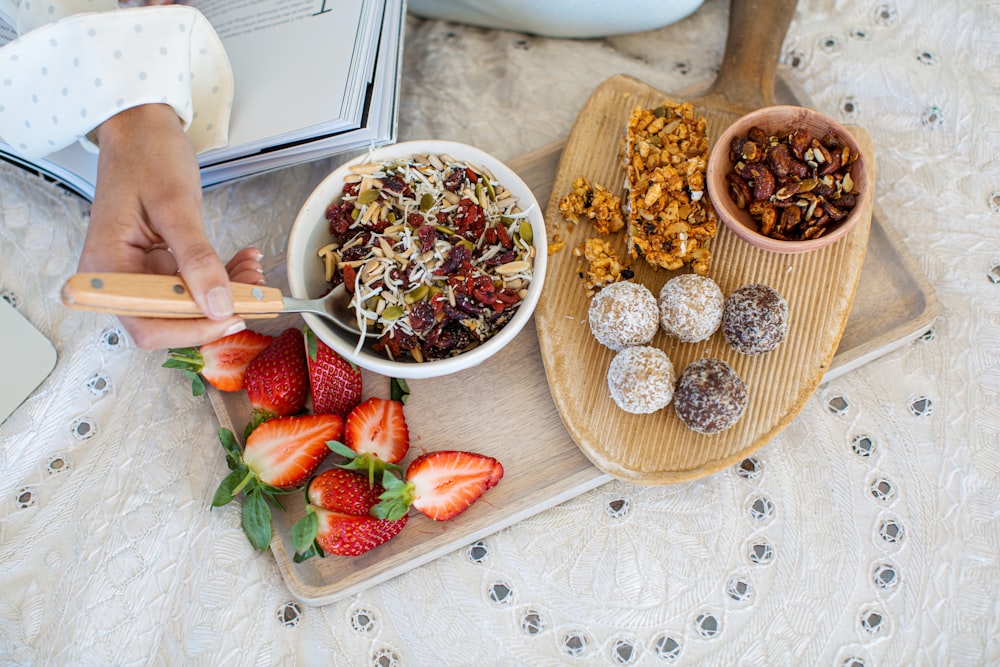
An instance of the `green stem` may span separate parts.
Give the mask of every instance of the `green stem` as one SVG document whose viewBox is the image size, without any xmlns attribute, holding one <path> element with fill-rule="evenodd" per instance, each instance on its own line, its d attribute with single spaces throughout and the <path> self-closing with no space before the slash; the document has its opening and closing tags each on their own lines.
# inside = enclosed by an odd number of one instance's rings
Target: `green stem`
<svg viewBox="0 0 1000 667">
<path fill-rule="evenodd" d="M 234 498 L 242 491 L 253 478 L 255 476 L 252 470 L 248 470 L 247 474 L 243 478 L 239 484 L 233 489 L 232 494 Z"/>
</svg>

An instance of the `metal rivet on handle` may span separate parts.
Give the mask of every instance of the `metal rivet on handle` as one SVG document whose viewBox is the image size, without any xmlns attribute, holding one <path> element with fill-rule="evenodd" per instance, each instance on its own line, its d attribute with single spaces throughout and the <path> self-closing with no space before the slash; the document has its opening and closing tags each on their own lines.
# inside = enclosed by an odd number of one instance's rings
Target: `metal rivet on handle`
<svg viewBox="0 0 1000 667">
<path fill-rule="evenodd" d="M 102 289 L 104 285 L 103 280 L 99 278 L 92 278 L 91 282 L 91 286 L 95 289 Z"/>
<path fill-rule="evenodd" d="M 251 296 L 255 299 L 259 301 L 264 299 L 264 294 L 263 290 L 255 286 L 251 291 Z"/>
<path fill-rule="evenodd" d="M 178 295 L 182 295 L 185 293 L 185 289 L 184 285 L 180 284 L 175 284 L 173 287 L 173 292 Z"/>
</svg>

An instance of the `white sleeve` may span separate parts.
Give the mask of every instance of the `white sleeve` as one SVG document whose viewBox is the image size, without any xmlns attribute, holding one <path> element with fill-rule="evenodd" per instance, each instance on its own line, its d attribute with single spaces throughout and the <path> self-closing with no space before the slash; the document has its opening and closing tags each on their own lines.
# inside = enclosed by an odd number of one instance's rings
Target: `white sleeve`
<svg viewBox="0 0 1000 667">
<path fill-rule="evenodd" d="M 225 145 L 228 140 L 229 117 L 233 94 L 233 76 L 226 53 L 210 22 L 197 10 L 180 4 L 72 14 L 41 25 L 0 49 L 0 138 L 28 158 L 39 158 L 80 140 L 89 149 L 96 149 L 86 135 L 100 124 L 123 109 L 148 103 L 166 103 L 174 108 L 197 152 Z M 47 7 L 67 4 L 22 0 L 17 22 L 29 27 L 48 14 Z M 71 5 L 99 8 L 106 0 L 74 0 Z"/>
</svg>

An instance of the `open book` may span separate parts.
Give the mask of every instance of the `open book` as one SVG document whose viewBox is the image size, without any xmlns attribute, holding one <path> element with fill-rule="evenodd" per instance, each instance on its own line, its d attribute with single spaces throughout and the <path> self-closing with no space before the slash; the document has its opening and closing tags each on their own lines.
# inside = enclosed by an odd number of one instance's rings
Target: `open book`
<svg viewBox="0 0 1000 667">
<path fill-rule="evenodd" d="M 231 0 L 224 2 L 209 0 L 187 0 L 186 4 L 198 8 L 214 26 L 225 47 L 233 69 L 235 89 L 228 146 L 199 155 L 203 183 L 206 187 L 278 168 L 395 141 L 398 111 L 398 90 L 406 0 Z M 40 160 L 27 160 L 0 141 L 0 158 L 61 184 L 89 200 L 93 198 L 96 178 L 97 157 L 76 144 Z M 15 33 L 0 21 L 0 45 L 11 40 Z"/>
</svg>

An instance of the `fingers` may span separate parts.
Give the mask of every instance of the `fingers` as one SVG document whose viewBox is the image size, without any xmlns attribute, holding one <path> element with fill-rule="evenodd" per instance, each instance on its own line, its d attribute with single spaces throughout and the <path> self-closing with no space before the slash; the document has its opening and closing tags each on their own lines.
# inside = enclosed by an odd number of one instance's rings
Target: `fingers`
<svg viewBox="0 0 1000 667">
<path fill-rule="evenodd" d="M 167 319 L 119 317 L 119 320 L 139 349 L 154 350 L 173 347 L 195 347 L 237 332 L 246 328 L 245 322 L 236 316 L 222 320 L 200 319 Z"/>
<path fill-rule="evenodd" d="M 261 262 L 263 256 L 257 248 L 249 247 L 236 254 L 225 266 L 231 281 L 252 284 L 265 284 Z"/>
</svg>

